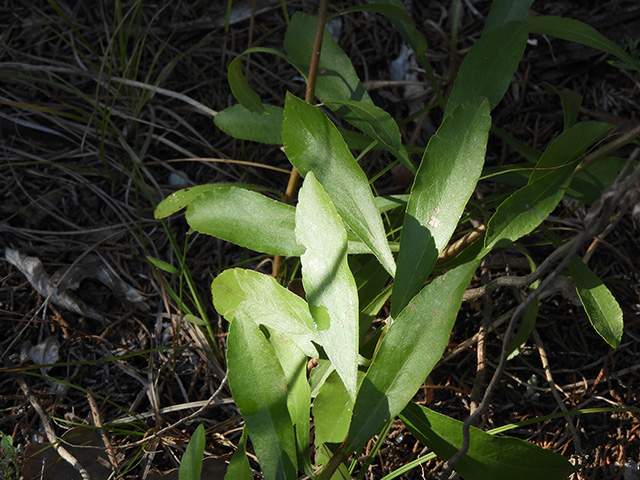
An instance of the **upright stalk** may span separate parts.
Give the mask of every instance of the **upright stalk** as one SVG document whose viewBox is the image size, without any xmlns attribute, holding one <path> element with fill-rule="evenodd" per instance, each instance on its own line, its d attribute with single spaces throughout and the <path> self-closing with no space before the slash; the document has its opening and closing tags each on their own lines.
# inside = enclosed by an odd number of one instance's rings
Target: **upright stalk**
<svg viewBox="0 0 640 480">
<path fill-rule="evenodd" d="M 319 66 L 323 36 L 327 15 L 328 0 L 320 0 L 314 39 L 305 95 L 305 101 L 310 104 L 314 101 L 315 95 L 315 89 Z M 297 190 L 297 186 L 300 174 L 293 166 L 288 182 L 284 197 L 284 203 L 291 204 Z M 272 276 L 278 277 L 281 268 L 282 258 L 280 255 L 275 255 L 272 270 Z"/>
</svg>

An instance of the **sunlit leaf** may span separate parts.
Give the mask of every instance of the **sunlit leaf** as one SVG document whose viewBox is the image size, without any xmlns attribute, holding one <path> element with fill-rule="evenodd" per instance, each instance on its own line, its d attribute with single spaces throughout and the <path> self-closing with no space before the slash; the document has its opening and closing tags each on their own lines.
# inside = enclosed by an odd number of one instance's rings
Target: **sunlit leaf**
<svg viewBox="0 0 640 480">
<path fill-rule="evenodd" d="M 287 407 L 287 389 L 285 375 L 272 347 L 257 324 L 252 321 L 233 320 L 229 326 L 227 358 L 229 384 L 234 400 L 244 419 L 255 451 L 266 479 L 297 479 L 297 463 L 294 430 Z"/>
<path fill-rule="evenodd" d="M 446 246 L 475 187 L 482 170 L 491 120 L 487 100 L 478 98 L 461 105 L 445 119 L 435 135 L 430 139 L 412 188 L 405 215 L 401 238 L 397 272 L 393 289 L 391 314 L 394 318 L 421 288 L 426 281 L 442 249 Z"/>
<path fill-rule="evenodd" d="M 450 334 L 462 301 L 462 296 L 469 281 L 478 264 L 478 260 L 462 265 L 436 278 L 417 295 L 398 316 L 389 327 L 358 391 L 352 422 L 345 448 L 346 451 L 354 451 L 361 447 L 399 413 L 413 397 L 440 358 L 449 340 Z"/>
<path fill-rule="evenodd" d="M 282 134 L 286 154 L 291 162 L 304 177 L 311 170 L 331 199 L 340 215 L 353 231 L 372 251 L 391 275 L 395 274 L 395 263 L 388 244 L 381 217 L 374 203 L 372 192 L 365 174 L 357 163 L 334 125 L 321 110 L 287 93 Z"/>
<path fill-rule="evenodd" d="M 212 281 L 211 290 L 214 305 L 217 311 L 229 321 L 236 319 L 243 321 L 249 321 L 266 326 L 276 331 L 288 335 L 308 356 L 317 356 L 317 351 L 311 342 L 316 338 L 315 326 L 306 302 L 298 296 L 280 285 L 273 277 L 250 270 L 237 268 L 225 270 Z"/>
<path fill-rule="evenodd" d="M 317 326 L 317 338 L 344 384 L 351 397 L 355 398 L 357 377 L 358 355 L 358 298 L 356 285 L 347 262 L 347 236 L 342 222 L 333 204 L 313 173 L 309 172 L 299 193 L 299 201 L 296 213 L 296 235 L 299 242 L 307 248 L 301 257 L 303 282 L 310 310 Z"/>
</svg>

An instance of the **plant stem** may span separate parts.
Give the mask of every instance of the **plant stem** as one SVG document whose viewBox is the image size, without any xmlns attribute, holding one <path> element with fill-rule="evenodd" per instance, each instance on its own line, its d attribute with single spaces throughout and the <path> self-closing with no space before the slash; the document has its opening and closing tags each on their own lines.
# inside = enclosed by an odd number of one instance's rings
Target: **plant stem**
<svg viewBox="0 0 640 480">
<path fill-rule="evenodd" d="M 320 0 L 319 3 L 316 27 L 313 45 L 305 95 L 305 101 L 311 104 L 315 97 L 315 89 L 318 72 L 324 30 L 327 16 L 328 0 Z M 287 204 L 291 204 L 296 191 L 299 178 L 299 171 L 293 166 L 288 182 L 283 201 Z M 272 272 L 272 276 L 278 277 L 282 261 L 282 257 L 278 255 L 274 257 Z"/>
</svg>

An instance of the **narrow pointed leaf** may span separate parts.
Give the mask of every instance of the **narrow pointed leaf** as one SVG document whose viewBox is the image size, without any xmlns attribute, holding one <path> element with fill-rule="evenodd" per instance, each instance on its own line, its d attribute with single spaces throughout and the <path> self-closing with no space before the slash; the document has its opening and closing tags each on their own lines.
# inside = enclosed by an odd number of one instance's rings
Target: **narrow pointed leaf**
<svg viewBox="0 0 640 480">
<path fill-rule="evenodd" d="M 590 46 L 613 55 L 619 59 L 629 68 L 640 72 L 640 62 L 627 53 L 617 45 L 599 33 L 592 27 L 580 21 L 568 18 L 548 16 L 542 16 L 540 17 L 531 17 L 524 20 L 524 21 L 530 32 L 545 35 L 551 35 L 566 40 Z"/>
<path fill-rule="evenodd" d="M 569 271 L 576 285 L 576 289 L 591 323 L 596 331 L 611 347 L 615 348 L 619 346 L 622 337 L 624 324 L 622 311 L 618 303 L 609 290 L 595 273 L 593 273 L 579 258 L 573 257 L 569 264 Z"/>
<path fill-rule="evenodd" d="M 528 35 L 527 27 L 521 22 L 512 21 L 494 29 L 482 36 L 473 46 L 461 64 L 460 69 L 446 107 L 445 116 L 454 111 L 456 107 L 476 97 L 486 97 L 489 101 L 491 110 L 499 103 L 506 91 L 516 70 L 525 48 Z"/>
<path fill-rule="evenodd" d="M 454 470 L 467 480 L 511 480 L 515 478 L 519 480 L 562 480 L 577 469 L 567 459 L 551 451 L 517 438 L 493 436 L 475 427 L 471 427 L 471 439 L 469 451 L 455 466 Z M 457 452 L 462 444 L 462 422 L 412 403 L 403 410 L 400 416 L 407 427 L 417 439 L 436 453 L 441 460 L 447 460 Z"/>
<path fill-rule="evenodd" d="M 421 288 L 426 281 L 441 251 L 447 244 L 457 225 L 466 204 L 474 190 L 482 170 L 489 130 L 491 123 L 487 100 L 478 98 L 461 105 L 445 119 L 435 135 L 430 140 L 414 182 L 408 202 L 402 231 L 397 271 L 393 291 L 391 315 L 395 317 Z"/>
<path fill-rule="evenodd" d="M 246 425 L 243 429 L 242 435 L 236 449 L 231 458 L 228 465 L 224 480 L 253 480 L 253 473 L 249 463 L 246 451 L 246 444 L 248 436 Z"/>
<path fill-rule="evenodd" d="M 304 177 L 311 170 L 331 199 L 342 218 L 358 237 L 368 246 L 392 277 L 395 273 L 395 263 L 387 241 L 381 217 L 375 205 L 367 177 L 355 160 L 336 128 L 321 110 L 287 93 L 282 134 L 286 155 Z"/>
<path fill-rule="evenodd" d="M 543 81 L 542 86 L 548 93 L 557 95 L 560 99 L 563 107 L 564 123 L 564 130 L 566 130 L 575 124 L 582 105 L 583 96 L 579 93 L 573 90 L 565 88 L 559 88 Z"/>
<path fill-rule="evenodd" d="M 269 340 L 283 369 L 287 385 L 287 406 L 294 428 L 296 443 L 298 466 L 309 475 L 313 474 L 310 458 L 310 415 L 311 403 L 310 386 L 307 379 L 307 357 L 291 337 L 271 330 Z"/>
<path fill-rule="evenodd" d="M 345 106 L 350 110 L 352 114 L 360 119 L 359 126 L 361 130 L 375 139 L 386 149 L 390 152 L 402 163 L 414 173 L 417 169 L 409 157 L 406 149 L 402 143 L 398 125 L 388 113 L 380 108 L 372 104 L 360 101 L 346 100 L 339 101 L 325 102 L 326 105 L 330 107 L 340 105 Z"/>
<path fill-rule="evenodd" d="M 586 122 L 574 126 L 559 135 L 538 160 L 535 170 L 531 174 L 528 184 L 515 192 L 499 205 L 496 211 L 488 223 L 482 256 L 493 248 L 508 244 L 528 234 L 541 224 L 561 200 L 572 177 L 572 172 L 575 168 L 575 162 L 588 146 L 604 136 L 610 129 L 609 125 L 596 122 Z"/>
<path fill-rule="evenodd" d="M 187 208 L 186 218 L 190 226 L 196 231 L 217 237 L 255 251 L 270 254 L 293 256 L 300 255 L 304 250 L 295 240 L 295 208 L 267 197 L 261 194 L 231 185 L 218 185 L 196 197 Z"/>
<path fill-rule="evenodd" d="M 189 205 L 200 195 L 207 192 L 221 188 L 221 184 L 206 184 L 187 188 L 174 192 L 159 203 L 154 210 L 154 218 L 159 219 L 165 218 L 185 208 Z"/>
<path fill-rule="evenodd" d="M 311 342 L 316 337 L 315 326 L 306 303 L 302 298 L 278 284 L 273 277 L 254 271 L 236 268 L 226 270 L 215 278 L 211 286 L 211 291 L 215 308 L 225 318 L 229 321 L 237 320 L 244 322 L 250 321 L 254 323 L 264 325 L 280 333 L 288 336 L 306 354 L 310 356 L 317 356 L 317 351 Z"/>
<path fill-rule="evenodd" d="M 258 95 L 249 85 L 242 71 L 241 60 L 242 56 L 236 56 L 228 68 L 228 81 L 234 96 L 245 108 L 252 112 L 259 113 L 264 113 L 266 111 Z"/>
<path fill-rule="evenodd" d="M 611 124 L 590 121 L 581 123 L 573 126 L 562 133 L 552 142 L 539 159 L 533 172 L 532 172 L 528 183 L 531 183 L 543 176 L 553 169 L 557 169 L 559 176 L 562 169 L 568 169 L 572 170 L 576 167 L 571 163 L 586 151 L 588 147 L 608 134 L 613 128 Z"/>
<path fill-rule="evenodd" d="M 389 327 L 358 391 L 352 423 L 344 451 L 354 451 L 361 447 L 387 423 L 398 415 L 415 394 L 440 358 L 446 346 L 461 303 L 463 294 L 468 283 L 479 262 L 473 261 L 456 268 L 435 279 L 420 292 L 398 316 Z"/>
<path fill-rule="evenodd" d="M 196 429 L 189 442 L 182 458 L 178 474 L 180 480 L 200 480 L 201 476 L 203 457 L 205 445 L 205 438 L 204 427 L 201 423 Z"/>
<path fill-rule="evenodd" d="M 287 407 L 287 389 L 285 375 L 273 349 L 257 324 L 251 321 L 234 320 L 229 325 L 227 360 L 229 385 L 235 402 L 242 415 L 265 478 L 269 480 L 297 478 L 297 463 L 294 430 Z"/>
<path fill-rule="evenodd" d="M 300 243 L 306 247 L 306 251 L 301 257 L 303 282 L 310 310 L 317 326 L 317 338 L 335 369 L 338 373 L 351 397 L 355 398 L 357 379 L 358 353 L 358 301 L 357 288 L 347 262 L 347 236 L 342 222 L 333 204 L 313 173 L 309 172 L 299 193 L 299 202 L 296 213 L 296 235 Z"/>
</svg>

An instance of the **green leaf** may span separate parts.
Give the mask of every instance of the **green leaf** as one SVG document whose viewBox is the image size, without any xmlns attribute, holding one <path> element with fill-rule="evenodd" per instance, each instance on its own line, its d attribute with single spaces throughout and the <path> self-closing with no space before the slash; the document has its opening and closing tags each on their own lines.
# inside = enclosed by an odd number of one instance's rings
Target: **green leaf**
<svg viewBox="0 0 640 480">
<path fill-rule="evenodd" d="M 286 155 L 303 176 L 312 171 L 330 197 L 341 217 L 359 238 L 368 246 L 388 272 L 393 276 L 395 272 L 395 263 L 388 244 L 381 217 L 375 206 L 372 193 L 365 174 L 355 160 L 336 128 L 321 110 L 287 93 L 282 134 Z"/>
<path fill-rule="evenodd" d="M 475 427 L 470 427 L 471 438 L 469 451 L 454 467 L 455 471 L 467 480 L 541 480 L 562 480 L 578 469 L 560 455 L 531 443 L 512 437 L 500 437 L 491 435 Z M 447 460 L 457 452 L 462 445 L 462 422 L 411 403 L 403 411 L 400 416 L 407 427 L 417 439 L 436 453 L 441 460 Z"/>
<path fill-rule="evenodd" d="M 241 60 L 242 56 L 236 56 L 228 67 L 228 81 L 234 96 L 247 110 L 257 113 L 264 113 L 266 111 L 257 93 L 251 88 L 242 72 Z"/>
<path fill-rule="evenodd" d="M 640 62 L 627 53 L 617 45 L 599 33 L 592 27 L 577 20 L 567 18 L 548 16 L 543 16 L 539 17 L 531 17 L 523 20 L 530 32 L 543 35 L 551 35 L 566 40 L 586 45 L 611 54 L 615 56 L 623 62 L 627 68 L 640 72 Z"/>
<path fill-rule="evenodd" d="M 161 270 L 171 274 L 178 275 L 179 273 L 178 269 L 169 263 L 165 261 L 155 258 L 156 257 L 147 256 L 147 260 L 155 267 Z"/>
<path fill-rule="evenodd" d="M 421 288 L 431 271 L 441 251 L 447 244 L 456 227 L 466 204 L 474 190 L 482 169 L 491 121 L 487 99 L 476 98 L 458 107 L 453 113 L 446 117 L 436 134 L 431 137 L 413 184 L 404 219 L 398 258 L 398 267 L 393 290 L 391 316 L 395 317 Z"/>
<path fill-rule="evenodd" d="M 337 44 L 328 30 L 325 28 L 319 63 L 319 73 L 316 83 L 316 95 L 323 102 L 346 100 L 362 101 L 372 103 L 370 98 L 360 81 L 349 58 Z M 295 12 L 291 19 L 291 23 L 285 35 L 284 44 L 292 64 L 306 77 L 309 70 L 312 49 L 317 21 L 316 17 L 299 12 Z"/>
<path fill-rule="evenodd" d="M 542 85 L 548 93 L 558 95 L 562 104 L 564 115 L 564 130 L 566 130 L 575 124 L 581 107 L 583 98 L 581 94 L 570 89 L 562 88 L 558 88 L 544 81 L 541 85 Z"/>
<path fill-rule="evenodd" d="M 598 200 L 605 189 L 611 186 L 619 173 L 626 163 L 627 159 L 614 157 L 605 157 L 576 174 L 566 192 L 569 195 L 587 204 L 591 204 Z"/>
<path fill-rule="evenodd" d="M 219 184 L 214 186 L 209 184 L 207 191 L 196 196 L 187 208 L 186 218 L 191 228 L 199 232 L 214 236 L 258 252 L 290 256 L 300 255 L 304 250 L 295 240 L 295 208 L 267 197 L 261 194 L 232 185 Z"/>
<path fill-rule="evenodd" d="M 564 169 L 572 171 L 576 167 L 573 163 L 579 156 L 583 154 L 588 147 L 608 134 L 614 128 L 609 124 L 591 121 L 578 124 L 568 129 L 558 136 L 545 151 L 539 159 L 533 172 L 532 172 L 528 183 L 530 184 L 540 178 L 553 169 L 557 169 L 558 176 L 564 174 L 560 172 Z"/>
<path fill-rule="evenodd" d="M 287 387 L 287 403 L 289 414 L 294 426 L 298 464 L 299 468 L 303 469 L 308 475 L 314 475 L 310 460 L 310 415 L 311 403 L 310 388 L 307 378 L 307 356 L 290 337 L 271 330 L 269 340 L 284 371 Z"/>
<path fill-rule="evenodd" d="M 402 143 L 400 132 L 398 126 L 389 113 L 372 104 L 360 101 L 344 100 L 338 101 L 324 102 L 330 109 L 334 106 L 346 106 L 355 117 L 359 118 L 358 127 L 364 132 L 376 140 L 410 170 L 415 173 L 416 168 L 409 157 L 406 149 Z"/>
<path fill-rule="evenodd" d="M 447 272 L 442 276 L 436 278 L 420 292 L 390 325 L 359 389 L 355 405 L 352 423 L 345 448 L 348 452 L 357 450 L 376 434 L 403 409 L 416 393 L 441 356 L 446 346 L 462 300 L 462 296 L 469 281 L 479 262 L 472 261 Z"/>
<path fill-rule="evenodd" d="M 593 273 L 579 258 L 573 257 L 569 264 L 569 271 L 576 285 L 576 289 L 590 321 L 596 331 L 611 347 L 615 348 L 619 346 L 622 337 L 624 324 L 622 311 L 618 303 L 609 290 L 595 273 Z"/>
<path fill-rule="evenodd" d="M 285 375 L 272 347 L 257 324 L 252 321 L 235 320 L 229 324 L 227 359 L 229 385 L 235 402 L 243 417 L 256 454 L 260 462 L 265 479 L 269 480 L 297 478 L 296 453 L 294 430 L 287 408 L 287 389 Z"/>
<path fill-rule="evenodd" d="M 158 219 L 162 219 L 180 211 L 189 205 L 201 194 L 220 188 L 220 184 L 207 184 L 186 188 L 173 193 L 160 202 L 156 207 L 154 211 L 154 218 Z"/>
<path fill-rule="evenodd" d="M 546 150 L 537 162 L 535 170 L 531 174 L 528 184 L 515 192 L 499 205 L 496 211 L 487 224 L 487 232 L 485 236 L 484 249 L 480 255 L 484 255 L 493 248 L 508 244 L 531 232 L 551 213 L 561 199 L 572 177 L 572 172 L 575 168 L 575 162 L 589 145 L 606 134 L 611 129 L 609 125 L 596 122 L 586 122 L 574 126 L 561 134 Z"/>
<path fill-rule="evenodd" d="M 265 113 L 256 113 L 247 109 L 241 103 L 227 108 L 222 111 L 214 118 L 214 122 L 217 127 L 225 133 L 237 139 L 253 141 L 267 144 L 282 145 L 281 134 L 282 120 L 284 109 L 281 107 L 263 104 Z"/>
<path fill-rule="evenodd" d="M 285 334 L 298 345 L 303 352 L 309 356 L 318 356 L 317 352 L 311 341 L 316 339 L 316 330 L 306 302 L 297 295 L 278 284 L 273 277 L 250 270 L 236 268 L 226 270 L 214 279 L 211 286 L 211 291 L 214 305 L 217 311 L 229 321 L 238 320 L 244 322 L 250 321 L 260 325 L 264 325 L 280 333 Z"/>
<path fill-rule="evenodd" d="M 489 101 L 491 110 L 497 105 L 505 94 L 525 49 L 528 33 L 526 26 L 521 22 L 512 21 L 496 28 L 482 36 L 473 46 L 461 64 L 460 69 L 446 107 L 445 116 L 454 111 L 456 107 L 476 97 L 486 97 Z"/>
<path fill-rule="evenodd" d="M 226 473 L 223 480 L 253 480 L 253 474 L 246 453 L 246 443 L 248 438 L 246 424 L 243 429 L 241 437 L 236 450 L 233 454 L 229 462 Z"/>
<path fill-rule="evenodd" d="M 299 201 L 296 213 L 296 235 L 299 242 L 307 248 L 301 257 L 303 282 L 310 310 L 317 326 L 317 337 L 332 364 L 338 373 L 351 397 L 355 398 L 357 383 L 358 349 L 358 298 L 356 285 L 347 262 L 347 237 L 345 229 L 336 209 L 313 173 L 309 171 L 299 193 Z"/>
<path fill-rule="evenodd" d="M 394 27 L 401 35 L 404 41 L 408 43 L 415 52 L 419 62 L 422 64 L 423 57 L 427 50 L 428 46 L 426 39 L 423 34 L 418 31 L 412 19 L 399 15 L 394 15 L 384 12 L 389 18 Z M 377 0 L 377 5 L 392 5 L 401 10 L 405 11 L 402 0 Z"/>
<path fill-rule="evenodd" d="M 336 372 L 334 370 L 327 378 L 320 389 L 314 401 L 313 408 L 313 413 L 315 429 L 315 444 L 317 448 L 326 443 L 339 444 L 344 441 L 348 433 L 353 407 L 353 402 Z"/>
<path fill-rule="evenodd" d="M 179 480 L 200 480 L 201 476 L 204 450 L 205 446 L 205 436 L 204 427 L 201 423 L 196 429 L 189 442 L 182 458 L 179 470 Z"/>
<path fill-rule="evenodd" d="M 511 21 L 523 19 L 527 13 L 533 2 L 533 0 L 493 0 L 484 28 L 483 35 Z"/>
</svg>

